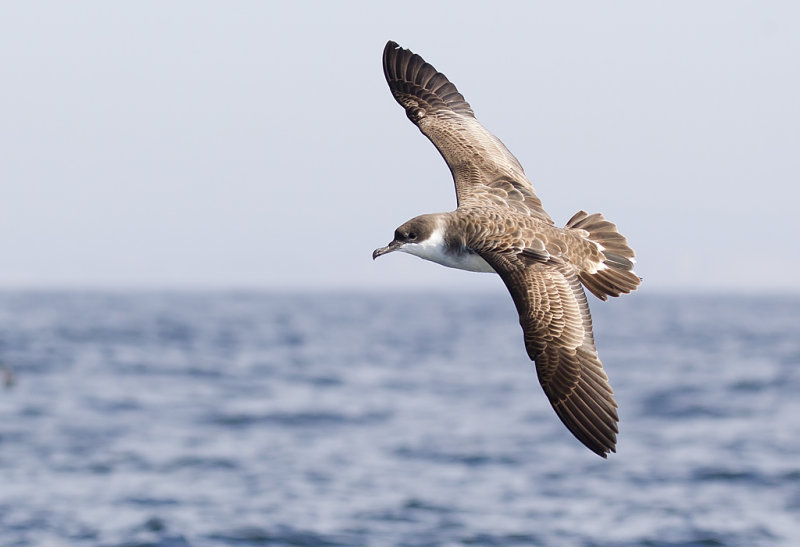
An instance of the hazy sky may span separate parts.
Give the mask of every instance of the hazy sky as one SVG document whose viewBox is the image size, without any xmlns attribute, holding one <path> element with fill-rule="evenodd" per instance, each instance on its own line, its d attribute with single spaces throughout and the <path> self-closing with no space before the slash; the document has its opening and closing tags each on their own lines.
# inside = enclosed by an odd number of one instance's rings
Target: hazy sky
<svg viewBox="0 0 800 547">
<path fill-rule="evenodd" d="M 800 4 L 769 2 L 362 2 L 17 2 L 0 3 L 0 287 L 302 288 L 486 288 L 500 285 L 497 277 L 452 270 L 399 253 L 373 262 L 370 251 L 389 242 L 395 227 L 416 214 L 454 209 L 455 200 L 449 171 L 434 148 L 407 119 L 384 83 L 380 55 L 388 38 L 419 53 L 456 83 L 482 122 L 519 158 L 549 213 L 560 226 L 577 210 L 600 211 L 619 226 L 637 252 L 644 290 L 798 290 L 800 170 Z"/>
</svg>

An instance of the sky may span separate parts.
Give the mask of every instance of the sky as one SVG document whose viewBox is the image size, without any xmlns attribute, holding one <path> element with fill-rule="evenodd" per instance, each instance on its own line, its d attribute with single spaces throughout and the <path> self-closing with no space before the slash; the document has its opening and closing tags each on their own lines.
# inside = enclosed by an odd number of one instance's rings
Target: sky
<svg viewBox="0 0 800 547">
<path fill-rule="evenodd" d="M 0 289 L 81 288 L 328 290 L 486 289 L 502 286 L 497 276 L 452 270 L 399 252 L 372 262 L 371 251 L 391 240 L 395 227 L 418 214 L 452 210 L 456 203 L 449 171 L 430 142 L 409 122 L 383 81 L 381 51 L 389 39 L 418 53 L 450 78 L 470 103 L 479 120 L 519 158 L 551 217 L 562 226 L 576 210 L 604 212 L 636 249 L 643 291 L 797 292 L 796 273 L 800 267 L 797 212 L 800 195 L 800 4 L 789 2 L 322 2 L 16 2 L 0 3 Z"/>
</svg>

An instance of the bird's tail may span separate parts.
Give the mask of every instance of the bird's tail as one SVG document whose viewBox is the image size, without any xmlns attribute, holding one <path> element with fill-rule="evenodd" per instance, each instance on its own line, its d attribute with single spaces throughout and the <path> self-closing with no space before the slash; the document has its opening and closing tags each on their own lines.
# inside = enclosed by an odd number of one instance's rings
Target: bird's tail
<svg viewBox="0 0 800 547">
<path fill-rule="evenodd" d="M 608 296 L 618 296 L 629 293 L 637 288 L 642 280 L 633 271 L 635 260 L 635 253 L 628 244 L 626 238 L 618 232 L 616 225 L 606 220 L 600 213 L 588 214 L 583 211 L 578 211 L 567 223 L 566 228 L 585 230 L 588 234 L 587 239 L 597 244 L 604 258 L 592 271 L 585 270 L 579 273 L 579 277 L 584 286 L 596 296 L 602 300 L 606 300 Z"/>
</svg>

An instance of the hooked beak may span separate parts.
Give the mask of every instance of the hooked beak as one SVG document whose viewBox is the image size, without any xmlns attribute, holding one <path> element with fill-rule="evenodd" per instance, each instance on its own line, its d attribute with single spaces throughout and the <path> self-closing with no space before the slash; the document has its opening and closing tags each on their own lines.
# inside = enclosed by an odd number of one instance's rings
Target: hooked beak
<svg viewBox="0 0 800 547">
<path fill-rule="evenodd" d="M 380 256 L 396 250 L 402 246 L 402 243 L 395 240 L 388 245 L 384 247 L 376 249 L 372 254 L 373 260 Z"/>
</svg>

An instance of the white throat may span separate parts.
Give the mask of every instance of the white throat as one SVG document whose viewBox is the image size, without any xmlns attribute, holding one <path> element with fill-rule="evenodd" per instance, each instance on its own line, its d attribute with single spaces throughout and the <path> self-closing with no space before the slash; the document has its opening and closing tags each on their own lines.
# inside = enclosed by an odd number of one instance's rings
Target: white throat
<svg viewBox="0 0 800 547">
<path fill-rule="evenodd" d="M 478 254 L 466 251 L 460 253 L 449 251 L 444 240 L 444 229 L 440 224 L 428 239 L 415 243 L 405 243 L 399 250 L 442 265 L 448 267 L 476 272 L 496 273 L 494 269 L 482 258 Z"/>
</svg>

